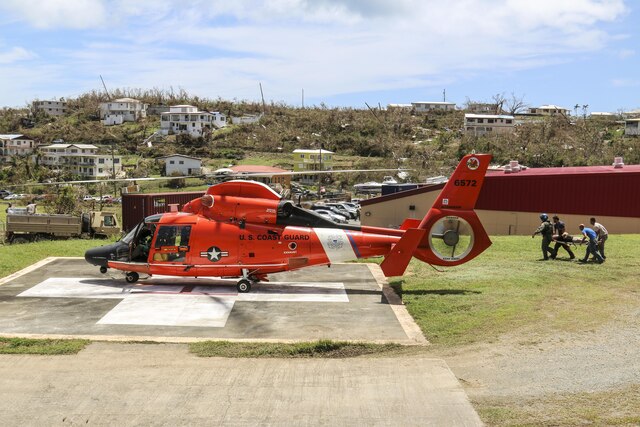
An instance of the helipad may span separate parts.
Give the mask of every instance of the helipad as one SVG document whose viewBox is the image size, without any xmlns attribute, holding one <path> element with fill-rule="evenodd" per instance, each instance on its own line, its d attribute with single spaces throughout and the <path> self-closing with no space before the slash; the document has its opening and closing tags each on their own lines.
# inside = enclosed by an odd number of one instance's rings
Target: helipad
<svg viewBox="0 0 640 427">
<path fill-rule="evenodd" d="M 272 275 L 269 282 L 256 285 L 250 293 L 237 293 L 234 280 L 155 276 L 131 285 L 116 275 L 103 275 L 80 259 L 60 258 L 13 278 L 0 287 L 0 335 L 27 335 L 82 336 L 116 339 L 136 339 L 143 338 L 182 341 L 192 339 L 279 340 L 313 340 L 318 339 L 411 342 L 425 342 L 409 317 L 403 314 L 404 307 L 390 305 L 374 275 L 378 276 L 376 269 L 363 264 L 341 264 Z"/>
</svg>

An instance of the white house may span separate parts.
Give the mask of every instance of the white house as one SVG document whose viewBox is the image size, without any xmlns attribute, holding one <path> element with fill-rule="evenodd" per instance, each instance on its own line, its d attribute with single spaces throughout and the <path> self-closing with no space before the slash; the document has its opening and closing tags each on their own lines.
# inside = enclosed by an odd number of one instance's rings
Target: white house
<svg viewBox="0 0 640 427">
<path fill-rule="evenodd" d="M 640 118 L 634 118 L 632 119 L 626 119 L 625 122 L 625 135 L 628 136 L 640 136 Z"/>
<path fill-rule="evenodd" d="M 183 175 L 195 175 L 201 172 L 202 161 L 198 158 L 180 154 L 171 155 L 159 157 L 157 160 L 163 161 L 165 165 L 165 175 L 170 176 L 177 172 Z"/>
<path fill-rule="evenodd" d="M 50 169 L 71 173 L 86 178 L 94 179 L 97 178 L 104 178 L 121 175 L 122 169 L 122 164 L 121 157 L 108 154 L 98 154 L 98 147 L 90 144 L 54 144 L 47 146 L 43 146 L 39 148 L 41 155 L 41 164 L 52 167 Z"/>
<path fill-rule="evenodd" d="M 473 114 L 465 114 L 465 121 L 464 125 L 466 133 L 478 136 L 488 134 L 510 133 L 514 131 L 515 127 L 515 121 L 513 116 L 509 115 L 495 115 Z"/>
<path fill-rule="evenodd" d="M 197 107 L 189 105 L 177 105 L 170 107 L 169 113 L 161 113 L 161 127 L 160 132 L 166 136 L 170 133 L 181 134 L 188 134 L 194 137 L 201 137 L 204 133 L 226 126 L 227 122 L 224 114 L 217 112 L 198 111 Z"/>
<path fill-rule="evenodd" d="M 37 100 L 33 102 L 33 106 L 35 110 L 42 111 L 51 116 L 60 116 L 65 114 L 66 110 L 66 102 L 64 101 L 47 100 L 43 101 Z"/>
<path fill-rule="evenodd" d="M 412 102 L 411 104 L 416 112 L 441 111 L 452 111 L 456 109 L 456 104 L 452 102 L 436 101 L 425 102 L 421 101 L 422 102 Z"/>
<path fill-rule="evenodd" d="M 6 161 L 8 161 L 13 155 L 26 155 L 32 153 L 35 147 L 35 141 L 21 134 L 0 134 L 0 157 Z"/>
<path fill-rule="evenodd" d="M 133 122 L 141 118 L 146 117 L 148 104 L 145 104 L 135 99 L 129 98 L 121 98 L 112 101 L 100 104 L 100 117 L 104 125 L 118 125 L 124 122 Z"/>
<path fill-rule="evenodd" d="M 542 106 L 529 108 L 529 114 L 535 114 L 552 116 L 557 115 L 562 115 L 566 116 L 570 115 L 570 111 L 568 109 L 555 105 L 544 105 Z"/>
<path fill-rule="evenodd" d="M 391 104 L 388 104 L 387 106 L 387 110 L 392 110 L 396 109 L 405 110 L 409 110 L 413 109 L 413 105 L 411 104 L 402 104 L 395 103 Z"/>
</svg>

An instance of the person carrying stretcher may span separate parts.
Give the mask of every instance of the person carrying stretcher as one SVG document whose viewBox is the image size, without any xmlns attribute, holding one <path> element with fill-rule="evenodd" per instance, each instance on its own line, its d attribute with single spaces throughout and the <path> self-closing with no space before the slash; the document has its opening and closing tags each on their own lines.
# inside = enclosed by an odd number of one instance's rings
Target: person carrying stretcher
<svg viewBox="0 0 640 427">
<path fill-rule="evenodd" d="M 553 234 L 552 239 L 555 243 L 551 257 L 553 259 L 557 258 L 558 251 L 561 247 L 566 250 L 570 257 L 570 259 L 574 259 L 575 255 L 567 243 L 573 243 L 573 237 L 569 235 L 566 231 L 565 223 L 559 219 L 558 215 L 554 215 L 552 218 L 553 220 L 554 236 Z"/>
</svg>

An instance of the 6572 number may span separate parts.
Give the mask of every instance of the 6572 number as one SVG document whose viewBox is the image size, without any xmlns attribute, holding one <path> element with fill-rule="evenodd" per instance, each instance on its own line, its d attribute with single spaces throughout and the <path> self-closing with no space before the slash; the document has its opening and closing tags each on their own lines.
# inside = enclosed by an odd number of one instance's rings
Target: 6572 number
<svg viewBox="0 0 640 427">
<path fill-rule="evenodd" d="M 454 183 L 455 186 L 463 186 L 476 187 L 477 185 L 477 181 L 475 180 L 455 180 Z"/>
</svg>

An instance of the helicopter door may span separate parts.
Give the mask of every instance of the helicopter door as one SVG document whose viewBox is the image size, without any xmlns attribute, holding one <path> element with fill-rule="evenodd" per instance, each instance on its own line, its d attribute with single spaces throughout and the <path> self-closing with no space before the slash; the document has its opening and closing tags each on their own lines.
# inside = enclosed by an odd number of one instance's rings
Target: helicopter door
<svg viewBox="0 0 640 427">
<path fill-rule="evenodd" d="M 153 246 L 152 261 L 155 263 L 161 262 L 174 263 L 185 263 L 189 250 L 189 242 L 191 234 L 191 225 L 159 225 Z"/>
</svg>

